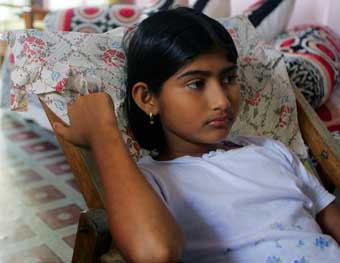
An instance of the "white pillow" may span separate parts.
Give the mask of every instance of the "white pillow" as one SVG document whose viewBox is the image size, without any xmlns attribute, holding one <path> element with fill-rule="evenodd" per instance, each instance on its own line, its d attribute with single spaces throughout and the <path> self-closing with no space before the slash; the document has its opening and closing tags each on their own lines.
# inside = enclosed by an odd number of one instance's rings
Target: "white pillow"
<svg viewBox="0 0 340 263">
<path fill-rule="evenodd" d="M 213 18 L 218 18 L 229 17 L 230 15 L 230 0 L 207 0 L 209 1 L 204 1 L 202 2 L 207 2 L 204 7 L 202 11 L 203 11 L 203 13 Z M 190 7 L 194 7 L 194 6 L 199 0 L 189 0 Z"/>
<path fill-rule="evenodd" d="M 263 40 L 269 42 L 271 41 L 280 34 L 285 31 L 289 22 L 292 13 L 295 5 L 295 0 L 258 0 L 255 4 L 251 5 L 248 9 L 244 11 L 244 14 L 248 16 L 249 19 L 256 28 L 259 37 Z"/>
</svg>

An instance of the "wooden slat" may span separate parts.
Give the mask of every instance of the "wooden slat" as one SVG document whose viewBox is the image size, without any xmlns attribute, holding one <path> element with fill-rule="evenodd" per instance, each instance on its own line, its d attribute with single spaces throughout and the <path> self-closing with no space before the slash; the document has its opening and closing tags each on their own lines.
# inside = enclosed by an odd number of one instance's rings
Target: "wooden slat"
<svg viewBox="0 0 340 263">
<path fill-rule="evenodd" d="M 298 114 L 298 119 L 301 132 L 305 141 L 308 145 L 313 154 L 324 172 L 328 178 L 333 182 L 338 189 L 340 189 L 340 146 L 331 135 L 314 110 L 306 100 L 298 89 L 294 86 L 294 90 L 297 102 Z"/>
<path fill-rule="evenodd" d="M 99 186 L 96 184 L 100 183 L 93 178 L 98 177 L 96 169 L 92 161 L 92 166 L 87 166 L 87 158 L 84 158 L 84 154 L 88 154 L 85 149 L 82 149 L 68 142 L 56 134 L 57 139 L 61 147 L 70 166 L 72 172 L 76 179 L 77 183 L 84 198 L 89 209 L 90 208 L 104 208 L 104 203 L 102 193 Z M 53 113 L 44 102 L 40 101 L 43 107 L 51 124 L 55 122 L 62 122 L 62 120 Z"/>
<path fill-rule="evenodd" d="M 78 226 L 76 239 L 75 243 L 74 252 L 72 259 L 72 263 L 98 263 L 102 262 L 100 257 L 109 250 L 112 241 L 110 232 L 107 221 L 105 210 L 101 209 L 92 209 L 85 212 L 81 213 Z"/>
<path fill-rule="evenodd" d="M 48 14 L 49 11 L 45 9 L 38 6 L 30 6 L 32 7 L 28 7 L 22 11 L 21 16 L 24 20 L 26 29 L 31 29 L 35 28 L 35 21 L 43 21 L 44 17 Z"/>
</svg>

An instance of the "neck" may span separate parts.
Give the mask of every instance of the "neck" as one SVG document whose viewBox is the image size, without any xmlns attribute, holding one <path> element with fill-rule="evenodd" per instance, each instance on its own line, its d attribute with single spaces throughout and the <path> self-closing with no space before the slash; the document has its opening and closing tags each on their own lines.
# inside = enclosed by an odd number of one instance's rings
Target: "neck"
<svg viewBox="0 0 340 263">
<path fill-rule="evenodd" d="M 210 151 L 215 150 L 221 146 L 217 144 L 200 144 L 198 145 L 190 145 L 190 147 L 184 147 L 183 145 L 180 147 L 168 147 L 163 151 L 161 152 L 157 158 L 158 160 L 162 161 L 167 160 L 171 160 L 184 156 L 190 156 L 199 157 L 206 153 Z"/>
</svg>

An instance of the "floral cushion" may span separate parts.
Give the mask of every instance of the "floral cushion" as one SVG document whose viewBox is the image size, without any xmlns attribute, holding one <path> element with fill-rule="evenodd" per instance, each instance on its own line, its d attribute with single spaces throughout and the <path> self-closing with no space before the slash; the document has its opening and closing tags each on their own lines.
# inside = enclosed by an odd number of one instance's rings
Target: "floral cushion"
<svg viewBox="0 0 340 263">
<path fill-rule="evenodd" d="M 67 104 L 72 103 L 78 96 L 100 91 L 105 91 L 109 93 L 113 100 L 118 118 L 119 126 L 133 156 L 137 159 L 141 152 L 136 142 L 128 135 L 127 122 L 122 107 L 125 95 L 125 73 L 124 69 L 125 59 L 121 44 L 124 33 L 127 29 L 121 27 L 102 34 L 97 34 L 74 32 L 41 32 L 33 30 L 10 32 L 6 35 L 11 49 L 11 56 L 15 62 L 15 66 L 11 73 L 12 84 L 11 91 L 11 110 L 23 111 L 27 110 L 27 98 L 29 93 L 37 94 L 51 109 L 54 113 L 67 123 L 69 123 L 67 112 Z"/>
<path fill-rule="evenodd" d="M 36 93 L 60 117 L 67 123 L 67 105 L 80 95 L 103 90 L 109 93 L 114 101 L 119 127 L 128 146 L 133 156 L 137 159 L 148 152 L 140 149 L 137 143 L 132 137 L 128 127 L 123 104 L 125 93 L 125 56 L 121 47 L 121 41 L 126 29 L 118 28 L 103 34 L 94 34 L 74 32 L 39 32 L 34 30 L 13 32 L 8 33 L 5 37 L 9 40 L 15 67 L 11 75 L 12 80 L 11 101 L 13 110 L 25 110 L 27 106 L 27 93 Z M 232 134 L 249 135 L 261 135 L 280 140 L 302 157 L 306 157 L 306 152 L 298 126 L 295 99 L 281 54 L 277 51 L 257 40 L 255 30 L 246 17 L 242 16 L 221 20 L 222 24 L 227 27 L 233 37 L 239 52 L 240 76 L 243 100 L 239 116 L 232 130 Z"/>
<path fill-rule="evenodd" d="M 308 157 L 306 151 L 298 124 L 295 97 L 291 85 L 282 54 L 269 45 L 260 40 L 255 29 L 248 19 L 242 16 L 238 16 L 231 19 L 219 20 L 226 27 L 233 38 L 239 54 L 239 73 L 241 84 L 242 101 L 240 113 L 231 131 L 231 135 L 237 135 L 250 136 L 257 135 L 279 140 L 291 149 L 302 158 Z"/>
<path fill-rule="evenodd" d="M 275 40 L 274 44 L 276 48 L 284 52 L 285 59 L 290 77 L 297 87 L 300 88 L 304 96 L 313 107 L 317 108 L 324 104 L 330 96 L 333 90 L 340 88 L 340 40 L 335 33 L 325 26 L 313 25 L 302 25 L 296 27 L 281 35 Z"/>
</svg>

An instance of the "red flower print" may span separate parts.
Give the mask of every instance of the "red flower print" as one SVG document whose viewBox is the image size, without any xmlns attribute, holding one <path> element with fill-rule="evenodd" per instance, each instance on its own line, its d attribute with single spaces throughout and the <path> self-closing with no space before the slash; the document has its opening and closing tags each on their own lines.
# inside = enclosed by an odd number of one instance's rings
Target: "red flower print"
<svg viewBox="0 0 340 263">
<path fill-rule="evenodd" d="M 248 99 L 246 99 L 246 103 L 249 105 L 253 106 L 257 106 L 261 100 L 261 96 L 260 93 L 257 93 L 256 95 Z"/>
<path fill-rule="evenodd" d="M 13 53 L 11 52 L 9 56 L 9 60 L 10 64 L 14 65 L 15 63 L 15 58 Z"/>
<path fill-rule="evenodd" d="M 253 58 L 251 56 L 247 56 L 243 58 L 243 61 L 248 64 L 250 64 L 252 62 Z"/>
<path fill-rule="evenodd" d="M 60 92 L 64 90 L 67 84 L 68 80 L 69 79 L 65 78 L 63 79 L 57 83 L 56 88 L 55 88 L 57 92 Z"/>
<path fill-rule="evenodd" d="M 237 34 L 237 32 L 233 29 L 229 28 L 231 29 L 228 29 L 228 31 L 230 35 L 232 38 L 236 38 Z"/>
<path fill-rule="evenodd" d="M 10 102 L 11 106 L 13 106 L 16 98 L 15 94 L 11 94 L 10 97 Z"/>
<path fill-rule="evenodd" d="M 43 51 L 45 46 L 45 42 L 42 40 L 34 36 L 29 36 L 24 40 L 23 49 L 24 55 L 29 58 L 33 60 L 32 62 L 36 62 L 43 61 L 43 58 L 41 57 L 42 51 Z"/>
<path fill-rule="evenodd" d="M 118 67 L 124 65 L 125 60 L 125 56 L 124 53 L 114 49 L 109 49 L 104 52 L 103 59 L 105 62 L 107 64 L 112 67 Z"/>
<path fill-rule="evenodd" d="M 38 38 L 34 36 L 30 36 L 26 38 L 25 41 L 25 42 L 37 45 L 37 46 L 41 46 L 41 47 L 45 46 L 45 42 L 41 39 Z"/>
<path fill-rule="evenodd" d="M 286 127 L 288 123 L 289 117 L 292 111 L 292 108 L 290 106 L 286 105 L 282 105 L 279 112 L 279 127 L 284 128 L 282 127 Z"/>
</svg>

